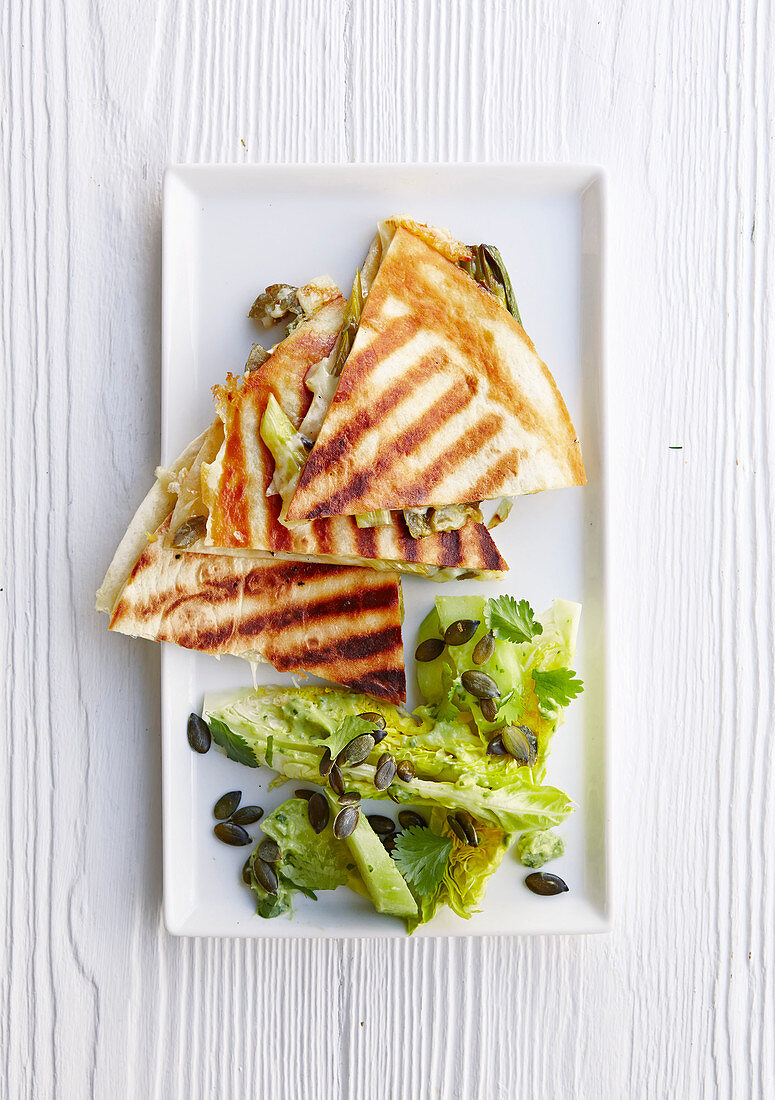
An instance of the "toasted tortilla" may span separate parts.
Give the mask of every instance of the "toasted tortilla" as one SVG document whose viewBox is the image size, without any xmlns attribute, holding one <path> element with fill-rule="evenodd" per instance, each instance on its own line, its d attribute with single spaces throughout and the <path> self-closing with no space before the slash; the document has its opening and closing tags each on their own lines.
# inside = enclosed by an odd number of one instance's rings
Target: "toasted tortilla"
<svg viewBox="0 0 775 1100">
<path fill-rule="evenodd" d="M 241 377 L 229 376 L 225 385 L 214 387 L 219 419 L 206 435 L 201 451 L 182 486 L 171 530 L 193 514 L 207 515 L 207 536 L 191 548 L 199 552 L 252 554 L 269 552 L 286 558 L 361 565 L 440 575 L 465 572 L 491 577 L 508 569 L 484 524 L 468 523 L 460 530 L 434 534 L 420 540 L 412 538 L 400 513 L 393 514 L 388 525 L 361 529 L 350 515 L 287 527 L 280 522 L 281 496 L 267 495 L 274 473 L 274 459 L 258 433 L 269 396 L 273 394 L 297 430 L 309 408 L 313 397 L 305 382 L 308 371 L 333 352 L 342 323 L 344 304 L 341 297 L 325 306 L 281 343 L 262 367 Z"/>
<path fill-rule="evenodd" d="M 344 366 L 336 392 L 287 512 L 289 523 L 384 509 L 423 508 L 521 495 L 585 482 L 579 441 L 564 402 L 549 371 L 519 323 L 496 298 L 424 240 L 399 225 L 371 284 L 353 346 Z"/>
<path fill-rule="evenodd" d="M 282 673 L 303 671 L 395 703 L 406 700 L 406 688 L 402 646 L 400 589 L 397 574 L 358 568 L 209 554 L 185 553 L 167 548 L 164 544 L 172 513 L 171 500 L 166 502 L 167 513 L 156 528 L 146 529 L 164 510 L 167 476 L 158 480 L 137 513 L 110 566 L 97 598 L 97 609 L 110 613 L 110 629 L 130 636 L 171 643 L 217 656 L 229 654 L 253 661 L 267 661 Z M 180 471 L 196 452 L 194 443 L 171 469 Z"/>
<path fill-rule="evenodd" d="M 110 614 L 133 566 L 159 527 L 170 514 L 177 501 L 176 489 L 178 481 L 186 477 L 189 468 L 199 453 L 208 433 L 202 433 L 177 458 L 167 470 L 158 470 L 156 480 L 137 510 L 126 532 L 122 538 L 96 597 L 96 611 Z"/>
</svg>

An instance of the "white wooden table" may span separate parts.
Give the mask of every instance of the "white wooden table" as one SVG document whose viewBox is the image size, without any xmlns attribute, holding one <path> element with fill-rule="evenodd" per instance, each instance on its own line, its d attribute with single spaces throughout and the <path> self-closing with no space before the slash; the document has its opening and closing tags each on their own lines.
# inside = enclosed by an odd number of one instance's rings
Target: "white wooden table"
<svg viewBox="0 0 775 1100">
<path fill-rule="evenodd" d="M 0 582 L 6 681 L 0 826 L 4 853 L 0 1095 L 5 1097 L 206 1098 L 624 1097 L 771 1096 L 775 1087 L 775 820 L 773 534 L 775 455 L 773 380 L 774 14 L 771 3 L 464 0 L 253 0 L 6 0 L 1 9 L 2 297 L 4 500 Z M 92 609 L 94 589 L 159 454 L 160 182 L 166 162 L 468 160 L 599 162 L 609 168 L 609 429 L 613 540 L 616 931 L 606 937 L 356 943 L 195 941 L 168 937 L 160 920 L 159 658 L 157 648 L 111 637 Z"/>
</svg>

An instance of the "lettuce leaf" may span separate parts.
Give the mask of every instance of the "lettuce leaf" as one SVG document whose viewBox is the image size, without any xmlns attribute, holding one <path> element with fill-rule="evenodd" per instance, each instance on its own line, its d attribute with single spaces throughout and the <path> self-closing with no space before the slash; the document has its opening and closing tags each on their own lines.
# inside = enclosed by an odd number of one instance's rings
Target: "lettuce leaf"
<svg viewBox="0 0 775 1100">
<path fill-rule="evenodd" d="M 319 783 L 318 767 L 325 741 L 339 730 L 346 715 L 374 709 L 385 718 L 387 733 L 364 764 L 347 768 L 347 788 L 370 798 L 390 798 L 408 806 L 444 806 L 450 811 L 466 808 L 477 821 L 482 820 L 510 832 L 560 825 L 571 810 L 570 800 L 558 789 L 533 783 L 527 769 L 520 769 L 514 761 L 488 756 L 483 741 L 462 719 L 455 723 L 434 723 L 425 719 L 413 719 L 394 708 L 342 690 L 311 687 L 296 689 L 266 687 L 205 698 L 204 718 L 225 727 L 251 750 L 255 759 L 265 759 L 267 737 L 273 736 L 273 766 L 286 777 Z M 375 765 L 383 752 L 390 752 L 398 759 L 409 759 L 415 768 L 415 778 L 408 783 L 395 780 L 387 791 L 379 792 L 374 786 Z"/>
<path fill-rule="evenodd" d="M 553 705 L 542 705 L 536 690 L 535 670 L 542 674 L 568 668 L 574 658 L 581 606 L 568 601 L 555 600 L 551 608 L 535 617 L 526 601 L 504 604 L 504 597 L 486 602 L 480 597 L 454 597 L 438 596 L 436 605 L 421 626 L 421 637 L 442 636 L 444 628 L 457 618 L 475 618 L 483 621 L 473 637 L 466 645 L 449 647 L 435 661 L 426 663 L 418 677 L 421 690 L 427 685 L 432 689 L 421 712 L 429 718 L 450 721 L 461 718 L 472 723 L 486 743 L 503 724 L 528 725 L 538 740 L 538 758 L 528 777 L 531 782 L 540 782 L 546 774 L 546 764 L 553 735 L 563 720 L 562 698 L 552 695 Z M 462 690 L 459 675 L 475 666 L 495 680 L 501 692 L 498 714 L 492 723 L 485 719 L 476 700 Z M 510 616 L 514 619 L 513 630 L 520 624 L 534 633 L 527 641 L 516 642 L 504 637 L 496 637 L 492 656 L 486 663 L 476 666 L 472 659 L 473 650 L 492 622 L 504 622 Z M 573 681 L 574 689 L 581 681 Z"/>
</svg>

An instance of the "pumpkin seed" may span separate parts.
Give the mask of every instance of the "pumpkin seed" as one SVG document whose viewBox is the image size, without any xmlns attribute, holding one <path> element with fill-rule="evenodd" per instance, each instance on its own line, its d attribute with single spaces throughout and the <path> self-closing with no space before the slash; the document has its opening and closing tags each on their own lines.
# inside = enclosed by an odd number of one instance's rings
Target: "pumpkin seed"
<svg viewBox="0 0 775 1100">
<path fill-rule="evenodd" d="M 461 824 L 459 823 L 454 815 L 449 814 L 447 818 L 447 824 L 457 838 L 462 844 L 467 845 L 468 841 L 466 833 Z"/>
<path fill-rule="evenodd" d="M 214 835 L 221 841 L 226 844 L 234 846 L 242 846 L 252 843 L 252 839 L 245 829 L 228 821 L 222 821 L 214 827 Z"/>
<path fill-rule="evenodd" d="M 526 876 L 525 880 L 525 885 L 533 892 L 539 895 L 546 896 L 553 896 L 564 892 L 568 892 L 569 888 L 562 878 L 553 873 L 540 871 L 541 872 L 534 872 Z"/>
<path fill-rule="evenodd" d="M 484 672 L 470 670 L 463 673 L 461 677 L 462 686 L 472 695 L 478 699 L 493 698 L 499 697 L 501 693 L 496 682 Z"/>
<path fill-rule="evenodd" d="M 393 820 L 383 815 L 375 814 L 371 814 L 367 819 L 371 827 L 376 834 L 381 837 L 390 836 L 397 830 Z"/>
<path fill-rule="evenodd" d="M 326 747 L 319 763 L 319 774 L 324 778 L 328 776 L 333 765 L 333 760 L 330 748 Z"/>
<path fill-rule="evenodd" d="M 246 826 L 254 824 L 260 820 L 264 812 L 261 807 L 254 805 L 239 808 L 232 816 L 230 820 L 234 823 L 242 826 Z"/>
<path fill-rule="evenodd" d="M 404 810 L 398 813 L 398 821 L 402 828 L 406 829 L 414 826 L 419 827 L 427 827 L 427 823 L 423 817 L 418 813 L 412 810 Z"/>
<path fill-rule="evenodd" d="M 250 856 L 243 866 L 241 874 L 242 880 L 249 888 L 252 884 L 251 869 L 251 858 Z"/>
<path fill-rule="evenodd" d="M 479 641 L 474 648 L 472 655 L 473 662 L 478 665 L 486 663 L 493 654 L 495 646 L 494 637 L 492 631 L 488 631 Z"/>
<path fill-rule="evenodd" d="M 346 744 L 339 753 L 336 759 L 336 763 L 339 767 L 348 766 L 354 767 L 366 762 L 375 744 L 374 737 L 370 734 L 360 734 Z"/>
<path fill-rule="evenodd" d="M 211 733 L 209 727 L 202 717 L 197 714 L 191 713 L 188 720 L 187 727 L 187 734 L 188 742 L 192 750 L 200 754 L 204 754 L 209 751 L 211 744 Z"/>
<path fill-rule="evenodd" d="M 319 792 L 314 792 L 311 796 L 308 802 L 308 818 L 311 826 L 316 834 L 320 834 L 326 827 L 329 821 L 330 814 L 328 802 L 323 794 Z"/>
<path fill-rule="evenodd" d="M 455 646 L 465 644 L 473 638 L 480 624 L 480 620 L 473 620 L 463 619 L 454 622 L 445 630 L 444 641 L 447 646 Z"/>
<path fill-rule="evenodd" d="M 337 839 L 345 839 L 353 833 L 358 824 L 360 816 L 360 809 L 355 806 L 345 806 L 337 815 L 334 821 L 333 829 L 334 835 Z"/>
<path fill-rule="evenodd" d="M 480 707 L 482 715 L 488 722 L 496 721 L 498 708 L 496 701 L 493 699 L 489 698 L 480 700 Z"/>
<path fill-rule="evenodd" d="M 468 844 L 473 847 L 478 847 L 479 842 L 475 827 L 474 821 L 470 813 L 465 810 L 461 810 L 456 813 L 456 819 L 463 829 L 467 839 Z"/>
<path fill-rule="evenodd" d="M 396 763 L 394 758 L 390 753 L 385 753 L 379 758 L 374 777 L 374 785 L 377 790 L 384 791 L 389 787 L 396 775 Z"/>
<path fill-rule="evenodd" d="M 487 750 L 487 754 L 499 757 L 503 757 L 509 755 L 502 741 L 500 734 L 496 734 L 488 743 Z"/>
<path fill-rule="evenodd" d="M 329 784 L 331 788 L 337 796 L 341 796 L 345 792 L 344 779 L 340 769 L 335 763 L 332 767 L 328 777 Z"/>
<path fill-rule="evenodd" d="M 245 371 L 251 373 L 265 363 L 271 355 L 261 344 L 254 344 L 252 347 L 245 365 Z"/>
<path fill-rule="evenodd" d="M 396 839 L 395 835 L 389 835 L 380 837 L 383 845 L 387 852 L 390 854 L 396 849 Z"/>
<path fill-rule="evenodd" d="M 415 768 L 411 761 L 404 759 L 397 764 L 396 771 L 399 778 L 404 782 L 410 782 L 415 776 Z"/>
<path fill-rule="evenodd" d="M 189 547 L 205 535 L 207 526 L 207 517 L 200 515 L 196 515 L 180 524 L 176 530 L 172 538 L 172 546 L 178 549 L 184 549 Z"/>
<path fill-rule="evenodd" d="M 253 862 L 253 874 L 256 880 L 263 889 L 268 893 L 272 895 L 276 895 L 278 888 L 278 881 L 277 876 L 273 868 L 261 858 L 255 858 Z"/>
<path fill-rule="evenodd" d="M 402 804 L 402 800 L 389 788 L 386 793 L 388 798 L 392 801 L 397 804 Z"/>
<path fill-rule="evenodd" d="M 213 816 L 219 820 L 225 820 L 231 817 L 239 805 L 242 793 L 241 791 L 230 791 L 221 796 L 214 805 L 213 810 Z M 241 824 L 239 821 L 235 824 Z"/>
<path fill-rule="evenodd" d="M 286 318 L 289 313 L 299 316 L 302 312 L 297 296 L 297 288 L 286 284 L 273 284 L 265 289 L 264 293 L 258 296 L 251 307 L 248 316 L 259 321 L 264 328 L 270 328 Z"/>
<path fill-rule="evenodd" d="M 294 797 L 309 800 L 315 791 L 301 788 L 294 791 Z"/>
<path fill-rule="evenodd" d="M 386 728 L 376 728 L 372 731 L 372 735 L 375 745 L 379 743 L 387 736 L 388 732 Z"/>
<path fill-rule="evenodd" d="M 266 863 L 274 863 L 279 862 L 282 857 L 281 849 L 274 839 L 267 837 L 261 841 L 256 850 L 259 858 Z"/>
<path fill-rule="evenodd" d="M 441 639 L 435 638 L 430 638 L 420 643 L 415 650 L 415 660 L 422 663 L 426 663 L 434 660 L 440 656 L 444 649 L 444 643 Z"/>
<path fill-rule="evenodd" d="M 509 754 L 522 766 L 533 766 L 537 759 L 537 738 L 530 728 L 526 726 L 506 725 L 499 732 L 504 746 Z"/>
<path fill-rule="evenodd" d="M 355 805 L 361 802 L 361 798 L 360 793 L 352 791 L 349 792 L 345 791 L 338 799 L 340 805 Z"/>
<path fill-rule="evenodd" d="M 376 712 L 363 712 L 356 716 L 374 724 L 379 729 L 384 730 L 386 726 L 386 722 L 383 716 Z"/>
</svg>

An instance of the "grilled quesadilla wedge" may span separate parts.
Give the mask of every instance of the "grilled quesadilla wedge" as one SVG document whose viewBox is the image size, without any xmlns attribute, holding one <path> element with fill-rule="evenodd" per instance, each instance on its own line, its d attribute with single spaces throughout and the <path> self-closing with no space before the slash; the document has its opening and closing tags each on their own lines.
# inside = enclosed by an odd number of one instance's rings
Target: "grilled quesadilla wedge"
<svg viewBox="0 0 775 1100">
<path fill-rule="evenodd" d="M 348 354 L 337 356 L 338 385 L 287 512 L 289 523 L 334 516 L 398 510 L 475 506 L 482 501 L 584 483 L 585 477 L 578 439 L 566 407 L 550 373 L 521 326 L 512 291 L 496 249 L 481 247 L 472 251 L 431 228 L 396 218 L 382 225 L 351 298 L 344 344 L 352 343 Z"/>
<path fill-rule="evenodd" d="M 97 609 L 110 614 L 110 629 L 131 636 L 167 642 L 218 656 L 225 654 L 271 663 L 278 671 L 306 672 L 395 703 L 405 701 L 406 689 L 402 647 L 400 585 L 396 574 L 358 568 L 214 554 L 187 553 L 164 546 L 175 498 L 168 485 L 184 475 L 201 447 L 202 436 L 181 457 L 168 473 L 162 472 L 137 513 L 119 547 L 97 597 Z"/>
<path fill-rule="evenodd" d="M 272 554 L 283 559 L 353 565 L 415 573 L 441 580 L 462 576 L 494 578 L 508 568 L 483 523 L 470 522 L 460 530 L 441 532 L 421 541 L 412 538 L 402 514 L 395 513 L 380 527 L 363 527 L 350 515 L 286 527 L 283 514 L 292 495 L 296 478 L 311 445 L 307 432 L 314 433 L 316 384 L 322 367 L 337 347 L 345 305 L 338 294 L 297 327 L 258 369 L 238 377 L 229 376 L 225 384 L 214 388 L 218 418 L 205 435 L 186 475 L 173 485 L 177 499 L 166 543 L 169 548 L 189 552 L 261 556 Z"/>
</svg>

